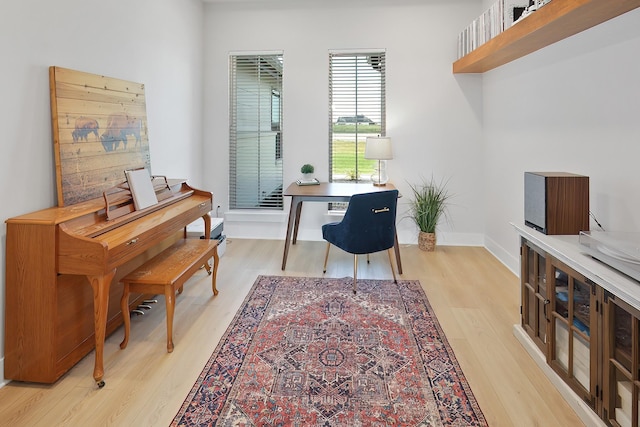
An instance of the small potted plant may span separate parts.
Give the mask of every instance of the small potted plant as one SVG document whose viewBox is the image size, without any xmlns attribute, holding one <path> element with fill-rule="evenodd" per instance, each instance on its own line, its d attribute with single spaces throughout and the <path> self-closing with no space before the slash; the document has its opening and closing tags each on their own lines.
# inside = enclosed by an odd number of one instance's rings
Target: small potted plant
<svg viewBox="0 0 640 427">
<path fill-rule="evenodd" d="M 300 170 L 303 175 L 303 180 L 308 181 L 309 181 L 313 180 L 314 176 L 314 166 L 310 164 L 304 164 L 301 168 Z"/>
<path fill-rule="evenodd" d="M 413 195 L 410 205 L 409 215 L 415 223 L 419 229 L 418 244 L 420 249 L 427 251 L 431 251 L 435 250 L 436 240 L 436 227 L 443 214 L 446 218 L 448 201 L 451 196 L 446 187 L 446 182 L 436 183 L 433 177 L 428 181 L 424 182 L 420 185 L 410 185 Z"/>
</svg>

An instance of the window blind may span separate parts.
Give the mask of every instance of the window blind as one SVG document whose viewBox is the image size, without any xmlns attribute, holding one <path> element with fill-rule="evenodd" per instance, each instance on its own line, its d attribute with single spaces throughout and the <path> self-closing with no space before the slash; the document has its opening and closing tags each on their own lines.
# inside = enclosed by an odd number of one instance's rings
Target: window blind
<svg viewBox="0 0 640 427">
<path fill-rule="evenodd" d="M 367 136 L 384 136 L 386 131 L 385 90 L 385 78 L 386 56 L 384 51 L 361 53 L 330 53 L 329 88 L 329 144 L 330 182 L 357 181 L 371 181 L 371 177 L 377 165 L 375 160 L 364 159 L 365 140 Z"/>
<path fill-rule="evenodd" d="M 283 170 L 282 157 L 282 88 L 283 58 L 282 54 L 261 55 L 230 55 L 230 142 L 230 178 L 229 201 L 231 209 L 283 209 L 282 194 Z"/>
</svg>

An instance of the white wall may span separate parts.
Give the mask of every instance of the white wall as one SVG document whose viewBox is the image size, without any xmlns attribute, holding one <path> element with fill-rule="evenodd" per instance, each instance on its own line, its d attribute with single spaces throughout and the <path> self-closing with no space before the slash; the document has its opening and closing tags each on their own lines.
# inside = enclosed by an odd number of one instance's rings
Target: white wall
<svg viewBox="0 0 640 427">
<path fill-rule="evenodd" d="M 296 2 L 283 0 L 270 2 L 210 3 L 205 5 L 205 153 L 210 166 L 205 169 L 205 179 L 223 213 L 228 209 L 228 60 L 229 53 L 284 51 L 283 98 L 283 152 L 285 185 L 299 178 L 301 164 L 312 163 L 316 168 L 315 174 L 320 180 L 328 178 L 328 51 L 336 49 L 387 49 L 387 135 L 393 138 L 395 158 L 387 163 L 390 179 L 407 198 L 400 200 L 399 216 L 404 216 L 410 191 L 408 183 L 416 183 L 422 178 L 449 179 L 450 189 L 455 196 L 451 210 L 451 222 L 440 227 L 439 243 L 483 245 L 484 223 L 482 206 L 484 202 L 481 128 L 482 114 L 481 76 L 460 79 L 451 72 L 456 53 L 457 34 L 483 9 L 479 0 L 446 0 L 350 1 Z M 225 227 L 228 236 L 284 239 L 289 200 L 285 200 L 285 211 L 279 215 L 260 216 L 242 214 L 251 222 L 239 221 L 239 215 L 226 214 Z M 320 225 L 328 221 L 325 204 L 305 204 L 300 233 L 300 239 L 321 239 Z M 417 231 L 409 219 L 402 219 L 398 226 L 400 242 L 417 242 Z"/>
<path fill-rule="evenodd" d="M 3 183 L 0 187 L 0 215 L 2 219 L 57 205 L 49 95 L 48 67 L 53 65 L 138 82 L 145 84 L 152 167 L 154 173 L 189 179 L 199 186 L 202 168 L 201 144 L 202 136 L 202 44 L 203 36 L 202 5 L 200 0 L 55 0 L 36 0 L 32 1 L 3 1 L 0 7 L 0 52 L 3 61 L 0 71 L 0 121 L 2 152 L 0 159 L 0 177 Z M 0 286 L 0 385 L 2 381 L 4 346 L 4 270 L 6 239 L 6 228 L 2 226 L 0 257 L 2 276 Z"/>
<path fill-rule="evenodd" d="M 640 10 L 636 10 L 484 74 L 483 81 L 484 107 L 484 145 L 483 150 L 485 178 L 485 219 L 486 245 L 515 271 L 518 267 L 518 237 L 508 222 L 523 223 L 523 176 L 525 171 L 566 171 L 590 176 L 590 209 L 606 231 L 640 232 L 640 58 Z M 591 220 L 591 229 L 596 231 L 597 227 Z"/>
</svg>

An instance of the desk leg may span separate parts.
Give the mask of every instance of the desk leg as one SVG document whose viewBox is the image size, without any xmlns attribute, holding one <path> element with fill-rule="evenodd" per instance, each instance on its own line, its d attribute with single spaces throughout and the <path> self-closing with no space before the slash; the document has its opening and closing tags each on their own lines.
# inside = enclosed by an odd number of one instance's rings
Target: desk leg
<svg viewBox="0 0 640 427">
<path fill-rule="evenodd" d="M 297 205 L 295 219 L 295 223 L 292 243 L 296 245 L 299 227 L 300 217 L 301 217 L 302 201 L 299 201 Z"/>
<path fill-rule="evenodd" d="M 397 265 L 398 273 L 401 274 L 403 273 L 402 269 L 402 265 L 401 261 L 399 243 L 398 244 L 397 232 L 395 236 L 394 249 L 396 257 L 396 261 Z"/>
<path fill-rule="evenodd" d="M 291 241 L 292 227 L 295 222 L 296 213 L 298 210 L 297 208 L 298 204 L 301 204 L 297 197 L 293 196 L 291 203 L 287 229 L 284 248 L 282 266 L 282 270 L 285 270 L 289 247 Z"/>
<path fill-rule="evenodd" d="M 102 388 L 105 384 L 103 380 L 104 370 L 103 356 L 104 350 L 104 344 L 106 333 L 106 327 L 108 311 L 109 295 L 109 290 L 111 282 L 115 274 L 115 269 L 105 275 L 91 276 L 87 276 L 92 287 L 94 296 L 94 320 L 95 342 L 95 356 L 94 373 L 93 375 L 98 387 Z"/>
</svg>

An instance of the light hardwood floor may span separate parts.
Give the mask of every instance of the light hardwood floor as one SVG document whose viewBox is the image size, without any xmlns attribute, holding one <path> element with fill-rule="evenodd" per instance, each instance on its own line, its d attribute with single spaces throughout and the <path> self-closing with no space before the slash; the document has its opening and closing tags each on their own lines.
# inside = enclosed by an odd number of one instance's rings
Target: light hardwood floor
<svg viewBox="0 0 640 427">
<path fill-rule="evenodd" d="M 107 339 L 105 350 L 105 388 L 97 389 L 92 378 L 93 352 L 86 357 L 54 385 L 38 385 L 13 382 L 0 389 L 0 425 L 14 426 L 168 426 L 258 275 L 321 276 L 326 243 L 301 241 L 291 247 L 286 272 L 280 270 L 284 241 L 230 239 L 220 262 L 217 297 L 212 296 L 209 276 L 202 270 L 186 283 L 184 293 L 177 297 L 174 324 L 174 353 L 166 353 L 166 334 L 164 302 L 160 296 L 157 306 L 144 316 L 133 318 L 129 346 L 124 350 L 118 349 L 124 330 L 119 329 Z M 420 281 L 490 426 L 583 426 L 581 422 L 513 335 L 512 328 L 519 320 L 519 279 L 483 248 L 439 246 L 434 253 L 421 252 L 415 245 L 403 245 L 401 249 L 404 274 L 398 278 Z M 380 253 L 371 256 L 371 263 L 359 262 L 359 277 L 391 279 L 387 255 Z M 352 276 L 352 256 L 332 247 L 326 277 Z"/>
</svg>

